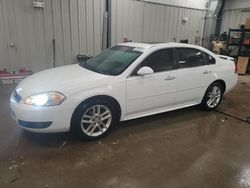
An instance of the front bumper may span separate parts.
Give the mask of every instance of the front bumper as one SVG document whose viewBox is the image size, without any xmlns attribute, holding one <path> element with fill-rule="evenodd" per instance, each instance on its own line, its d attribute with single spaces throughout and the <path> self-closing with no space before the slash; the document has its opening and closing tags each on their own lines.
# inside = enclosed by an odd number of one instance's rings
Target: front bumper
<svg viewBox="0 0 250 188">
<path fill-rule="evenodd" d="M 31 106 L 23 104 L 22 101 L 16 101 L 12 93 L 10 100 L 11 114 L 11 115 L 13 119 L 16 123 L 18 125 L 24 129 L 34 132 L 46 133 L 51 132 L 66 132 L 70 130 L 70 126 L 71 116 L 73 111 L 67 106 L 67 103 L 56 106 Z"/>
</svg>

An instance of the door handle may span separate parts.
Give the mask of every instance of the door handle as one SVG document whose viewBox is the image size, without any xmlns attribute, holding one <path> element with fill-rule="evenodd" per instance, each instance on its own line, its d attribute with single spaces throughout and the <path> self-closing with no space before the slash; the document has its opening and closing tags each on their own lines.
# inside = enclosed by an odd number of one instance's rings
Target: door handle
<svg viewBox="0 0 250 188">
<path fill-rule="evenodd" d="M 170 75 L 166 77 L 165 80 L 171 80 L 175 79 L 175 76 L 170 76 Z"/>
<path fill-rule="evenodd" d="M 210 74 L 212 72 L 207 70 L 206 70 L 202 73 L 205 74 Z"/>
</svg>

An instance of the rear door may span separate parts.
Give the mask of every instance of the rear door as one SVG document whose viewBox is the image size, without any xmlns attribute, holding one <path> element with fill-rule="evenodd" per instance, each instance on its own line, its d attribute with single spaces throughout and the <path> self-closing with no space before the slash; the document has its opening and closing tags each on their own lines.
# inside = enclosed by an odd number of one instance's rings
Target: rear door
<svg viewBox="0 0 250 188">
<path fill-rule="evenodd" d="M 178 70 L 177 82 L 177 86 L 176 105 L 179 106 L 187 106 L 195 104 L 200 103 L 207 88 L 213 81 L 214 78 L 213 73 L 213 66 L 208 63 L 210 56 L 205 57 L 205 53 L 197 49 L 191 48 L 176 48 L 175 50 L 177 62 Z"/>
</svg>

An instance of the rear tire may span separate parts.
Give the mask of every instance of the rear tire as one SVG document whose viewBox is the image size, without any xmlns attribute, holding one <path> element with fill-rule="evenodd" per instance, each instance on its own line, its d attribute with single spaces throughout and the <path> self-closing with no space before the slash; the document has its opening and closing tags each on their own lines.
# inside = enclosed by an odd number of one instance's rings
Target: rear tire
<svg viewBox="0 0 250 188">
<path fill-rule="evenodd" d="M 213 110 L 217 108 L 220 103 L 222 99 L 224 90 L 222 85 L 218 83 L 212 83 L 208 88 L 205 94 L 201 103 L 202 110 L 203 109 L 207 111 Z"/>
<path fill-rule="evenodd" d="M 116 113 L 116 109 L 115 104 L 112 103 L 112 102 L 101 99 L 94 99 L 81 104 L 78 106 L 73 115 L 71 125 L 71 130 L 79 137 L 84 140 L 89 140 L 87 141 L 95 140 L 99 139 L 107 135 L 112 129 L 117 122 L 118 120 L 118 114 Z"/>
</svg>

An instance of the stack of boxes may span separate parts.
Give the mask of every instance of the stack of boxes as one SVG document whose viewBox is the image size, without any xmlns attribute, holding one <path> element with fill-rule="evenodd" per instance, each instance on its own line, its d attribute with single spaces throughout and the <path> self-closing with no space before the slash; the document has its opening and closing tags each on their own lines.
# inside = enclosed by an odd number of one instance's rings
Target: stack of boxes
<svg viewBox="0 0 250 188">
<path fill-rule="evenodd" d="M 249 57 L 247 57 L 239 56 L 238 58 L 237 65 L 238 73 L 241 74 L 246 74 L 248 66 L 249 61 Z M 245 25 L 245 29 L 250 29 L 250 18 L 247 18 L 246 21 Z M 250 39 L 244 39 L 244 40 L 243 44 L 248 45 L 250 45 Z"/>
<path fill-rule="evenodd" d="M 25 78 L 32 74 L 34 72 L 24 69 L 24 68 L 17 71 L 12 71 L 10 72 L 5 69 L 4 70 L 0 70 L 0 84 L 14 84 L 18 83 L 24 79 Z"/>
</svg>

